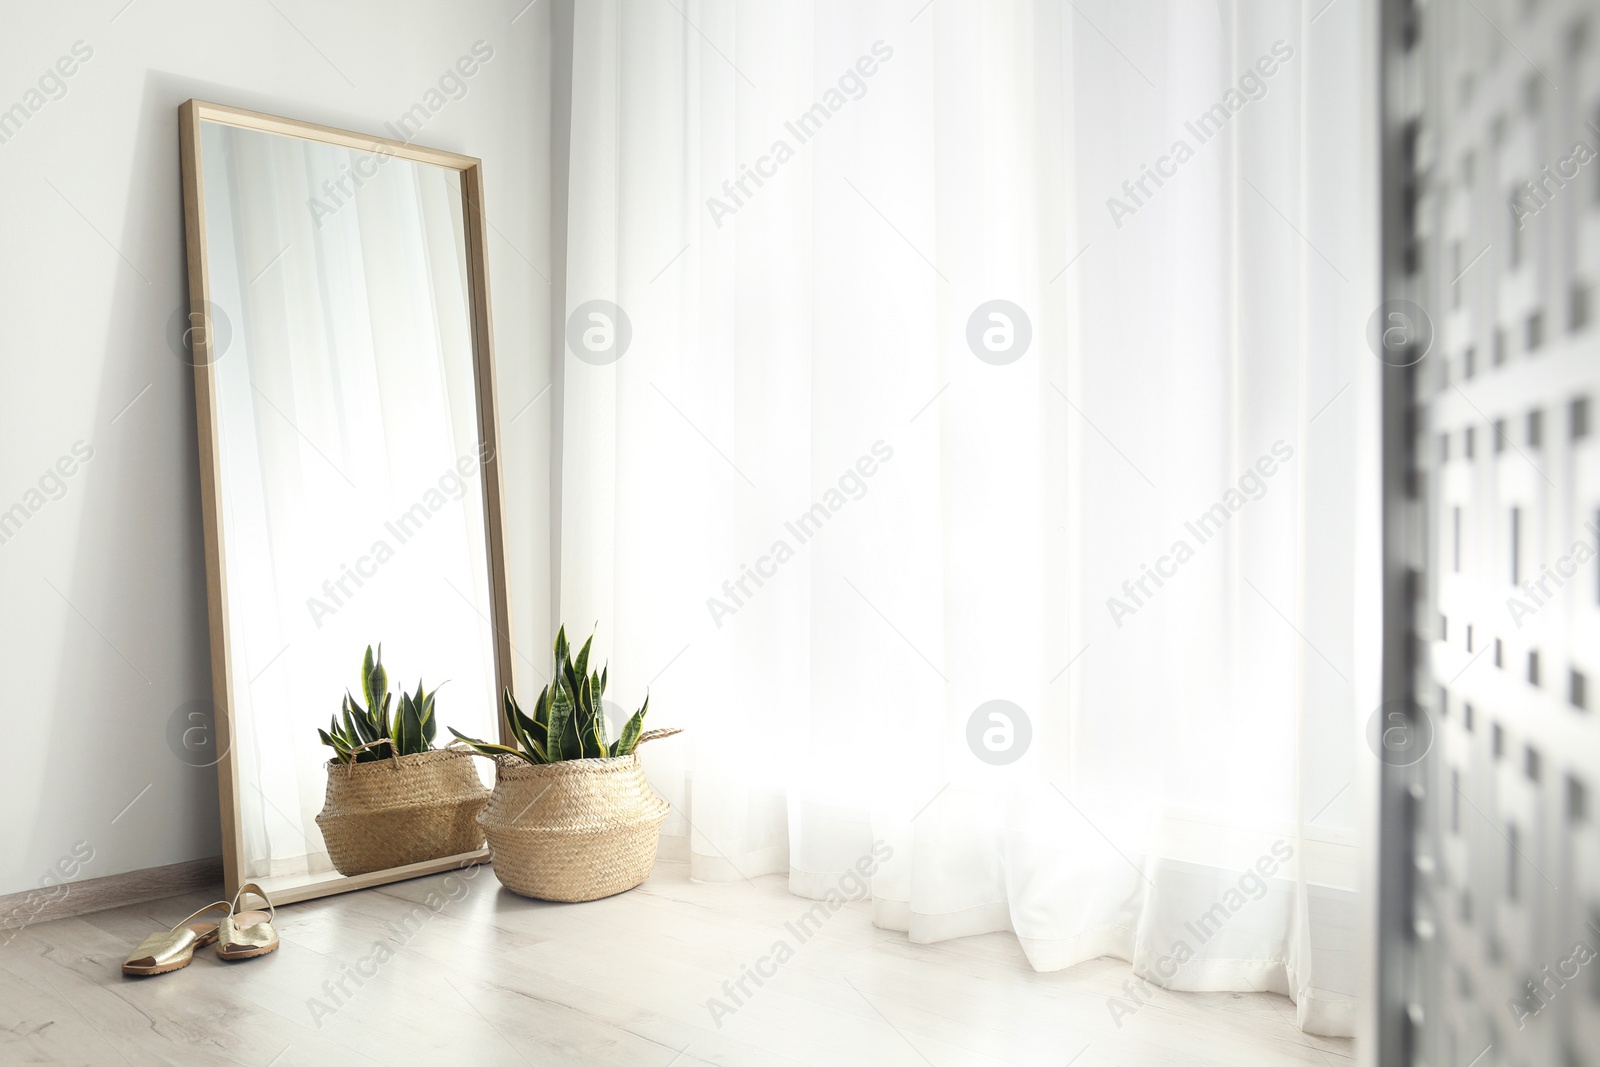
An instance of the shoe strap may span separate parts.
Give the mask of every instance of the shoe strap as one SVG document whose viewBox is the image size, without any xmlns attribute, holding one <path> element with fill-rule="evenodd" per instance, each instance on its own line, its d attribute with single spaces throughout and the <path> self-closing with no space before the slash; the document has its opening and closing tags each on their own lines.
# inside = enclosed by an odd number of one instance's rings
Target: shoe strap
<svg viewBox="0 0 1600 1067">
<path fill-rule="evenodd" d="M 211 903 L 197 910 L 171 927 L 172 932 L 185 927 L 193 920 L 211 910 L 221 908 L 230 913 L 234 910 L 230 901 L 220 900 Z"/>
<path fill-rule="evenodd" d="M 267 906 L 269 913 L 269 922 L 275 922 L 275 906 L 259 884 L 251 882 L 241 886 L 228 906 L 231 913 L 236 913 L 242 910 L 239 906 L 246 892 L 251 892 L 259 898 Z"/>
</svg>

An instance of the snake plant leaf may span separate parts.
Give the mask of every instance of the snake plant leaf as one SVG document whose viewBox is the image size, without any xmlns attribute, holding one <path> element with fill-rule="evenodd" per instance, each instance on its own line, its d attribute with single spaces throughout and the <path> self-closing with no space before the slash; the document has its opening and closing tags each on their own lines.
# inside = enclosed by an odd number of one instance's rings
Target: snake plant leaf
<svg viewBox="0 0 1600 1067">
<path fill-rule="evenodd" d="M 610 753 L 612 757 L 630 755 L 637 743 L 637 738 L 642 732 L 642 722 L 636 712 L 625 725 L 619 737 L 611 747 Z"/>
<path fill-rule="evenodd" d="M 437 692 L 437 687 L 432 693 L 425 693 L 419 679 L 418 693 L 421 710 L 423 745 L 424 749 L 431 748 L 436 735 L 437 727 L 437 721 L 434 712 L 435 699 Z"/>
<path fill-rule="evenodd" d="M 523 731 L 522 742 L 523 752 L 530 753 L 527 760 L 531 763 L 550 763 L 550 751 L 546 744 L 527 731 Z"/>
<path fill-rule="evenodd" d="M 400 705 L 392 719 L 385 717 L 386 728 L 385 732 L 395 745 L 397 753 L 407 751 L 411 714 L 411 703 L 409 695 L 402 691 Z"/>
<path fill-rule="evenodd" d="M 513 733 L 528 750 L 544 753 L 547 740 L 546 728 L 545 724 L 525 714 L 507 689 L 505 696 L 508 721 Z M 547 692 L 541 692 L 540 699 L 541 703 L 547 699 Z"/>
<path fill-rule="evenodd" d="M 571 692 L 571 711 L 566 731 L 562 735 L 560 759 L 582 759 L 584 754 L 587 718 L 581 702 L 581 688 Z"/>
<path fill-rule="evenodd" d="M 569 693 L 573 707 L 573 721 L 581 727 L 587 725 L 589 708 L 586 691 L 588 679 L 582 676 L 577 676 L 575 684 L 569 688 Z"/>
<path fill-rule="evenodd" d="M 605 721 L 604 712 L 597 685 L 594 678 L 590 676 L 584 682 L 588 702 L 585 741 L 585 758 L 605 758 L 609 753 L 609 742 L 605 738 Z"/>
<path fill-rule="evenodd" d="M 399 751 L 405 751 L 403 746 L 405 727 L 401 721 L 405 712 L 405 707 L 409 702 L 409 695 L 402 690 L 401 697 L 401 707 L 396 710 L 393 716 L 388 715 L 386 707 L 384 714 L 378 719 L 381 727 L 380 736 L 385 736 L 403 744 Z"/>
<path fill-rule="evenodd" d="M 540 740 L 532 736 L 526 731 L 519 727 L 516 733 L 517 743 L 514 750 L 527 761 L 536 765 L 551 762 L 546 745 Z M 523 722 L 527 721 L 525 715 L 521 717 Z"/>
<path fill-rule="evenodd" d="M 510 755 L 534 762 L 530 760 L 527 754 L 518 749 L 496 744 L 487 743 L 467 736 L 459 732 L 453 727 L 448 727 L 451 733 L 464 743 L 480 753 L 489 756 Z"/>
<path fill-rule="evenodd" d="M 572 760 L 586 758 L 587 718 L 581 716 L 581 710 L 576 700 L 574 700 L 572 714 L 566 731 L 562 736 L 559 758 Z"/>
<path fill-rule="evenodd" d="M 409 754 L 423 752 L 429 747 L 426 738 L 426 723 L 423 717 L 423 705 L 414 700 L 410 702 L 411 708 L 411 722 L 408 729 L 408 735 L 409 747 L 400 751 L 398 754 Z"/>
<path fill-rule="evenodd" d="M 648 709 L 648 694 L 641 707 L 627 722 L 618 740 L 612 748 L 612 756 L 622 756 L 632 754 L 637 745 L 643 730 L 643 721 Z"/>
<path fill-rule="evenodd" d="M 386 716 L 389 710 L 388 675 L 382 664 L 380 644 L 375 658 L 371 646 L 368 646 L 363 662 L 362 677 L 362 685 L 367 708 L 370 713 L 377 713 L 381 710 Z"/>
<path fill-rule="evenodd" d="M 348 691 L 346 695 L 345 717 L 347 732 L 358 739 L 358 743 L 370 743 L 378 740 L 378 732 L 373 725 L 366 710 L 361 708 L 355 703 Z"/>
<path fill-rule="evenodd" d="M 571 665 L 569 679 L 572 683 L 578 683 L 587 678 L 587 666 L 594 638 L 592 633 L 581 650 L 575 663 Z"/>
<path fill-rule="evenodd" d="M 509 688 L 504 688 L 502 699 L 502 719 L 506 733 L 515 736 L 517 727 L 516 713 L 520 710 L 514 697 Z"/>
<path fill-rule="evenodd" d="M 411 705 L 416 711 L 416 734 L 418 741 L 427 736 L 427 718 L 431 714 L 427 700 L 427 689 L 422 688 L 422 681 L 420 677 L 416 686 L 416 693 L 411 699 Z M 419 750 L 427 745 L 419 745 Z"/>
<path fill-rule="evenodd" d="M 578 758 L 593 758 L 604 754 L 593 750 L 595 734 L 593 728 L 594 711 L 592 686 L 589 677 L 583 677 L 578 690 L 574 713 L 574 730 L 578 738 Z"/>
<path fill-rule="evenodd" d="M 363 723 L 369 735 L 368 740 L 380 740 L 391 734 L 385 717 L 374 713 L 370 709 L 363 714 L 358 710 L 359 721 Z"/>
<path fill-rule="evenodd" d="M 502 709 L 505 733 L 519 746 L 525 749 L 531 748 L 527 727 L 528 719 L 508 689 L 504 691 Z"/>
<path fill-rule="evenodd" d="M 579 688 L 579 677 L 574 670 L 570 659 L 559 667 L 558 675 L 556 682 L 567 691 L 570 700 L 575 703 Z"/>
<path fill-rule="evenodd" d="M 549 723 L 547 729 L 547 750 L 552 760 L 571 758 L 568 754 L 571 750 L 569 739 L 576 741 L 576 737 L 570 729 L 572 713 L 572 699 L 567 693 L 563 685 L 558 683 L 551 703 Z"/>
<path fill-rule="evenodd" d="M 608 679 L 608 664 L 604 664 L 600 673 L 599 692 L 599 696 L 603 697 Z"/>
<path fill-rule="evenodd" d="M 526 754 L 523 756 L 533 763 L 542 764 L 553 762 L 550 757 L 547 748 L 539 743 L 530 741 L 528 752 L 532 754 Z"/>
<path fill-rule="evenodd" d="M 527 750 L 532 748 L 530 742 L 534 739 L 529 727 L 531 721 L 523 711 L 510 690 L 506 687 L 503 691 L 502 706 L 502 713 L 505 731 L 510 738 Z"/>
<path fill-rule="evenodd" d="M 593 732 L 598 748 L 598 756 L 603 757 L 609 754 L 610 741 L 608 735 L 609 729 L 602 696 L 604 683 L 600 675 L 593 675 L 594 705 Z"/>
<path fill-rule="evenodd" d="M 336 761 L 342 764 L 350 764 L 350 748 L 342 739 L 319 728 L 318 732 L 324 744 L 334 749 Z"/>
<path fill-rule="evenodd" d="M 554 661 L 556 669 L 556 677 L 560 677 L 561 665 L 570 658 L 570 647 L 567 641 L 563 625 L 558 628 L 558 633 L 554 647 Z"/>
<path fill-rule="evenodd" d="M 542 729 L 513 704 L 510 720 L 513 736 L 525 758 L 534 763 L 542 763 L 549 762 L 548 751 L 542 733 Z"/>
<path fill-rule="evenodd" d="M 350 696 L 350 692 L 348 688 L 344 693 L 344 730 L 357 745 L 367 741 L 376 741 L 378 734 L 373 728 L 373 722 L 363 706 L 355 702 L 355 696 Z"/>
<path fill-rule="evenodd" d="M 518 724 L 514 724 L 511 731 L 511 739 L 518 750 L 526 753 L 533 751 L 533 744 L 526 731 Z"/>
<path fill-rule="evenodd" d="M 393 735 L 398 753 L 402 755 L 424 751 L 423 728 L 420 705 L 409 694 L 401 693 L 396 720 L 397 727 Z"/>
</svg>

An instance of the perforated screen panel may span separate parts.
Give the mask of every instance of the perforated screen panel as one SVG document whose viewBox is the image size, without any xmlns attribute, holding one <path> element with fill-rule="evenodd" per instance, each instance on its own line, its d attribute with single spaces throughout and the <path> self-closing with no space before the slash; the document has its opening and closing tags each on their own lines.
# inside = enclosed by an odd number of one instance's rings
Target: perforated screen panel
<svg viewBox="0 0 1600 1067">
<path fill-rule="evenodd" d="M 1576 0 L 1439 0 L 1426 4 L 1389 3 L 1384 11 L 1388 226 L 1385 296 L 1421 307 L 1414 364 L 1385 383 L 1407 410 L 1389 440 L 1410 455 L 1410 470 L 1389 487 L 1388 507 L 1411 518 L 1387 547 L 1406 556 L 1410 650 L 1388 643 L 1415 680 L 1415 707 L 1393 721 L 1426 756 L 1392 760 L 1383 798 L 1387 852 L 1378 1062 L 1436 1067 L 1600 1067 L 1600 547 L 1600 332 L 1600 20 L 1595 3 Z"/>
</svg>

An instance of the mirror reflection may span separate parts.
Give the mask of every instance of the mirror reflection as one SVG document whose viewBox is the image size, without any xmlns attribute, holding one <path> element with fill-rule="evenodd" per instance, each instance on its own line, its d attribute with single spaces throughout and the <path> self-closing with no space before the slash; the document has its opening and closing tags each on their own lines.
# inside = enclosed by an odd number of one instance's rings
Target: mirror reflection
<svg viewBox="0 0 1600 1067">
<path fill-rule="evenodd" d="M 490 447 L 480 437 L 473 343 L 469 261 L 461 172 L 443 166 L 202 120 L 203 234 L 210 292 L 215 453 L 233 734 L 231 741 L 243 878 L 293 885 L 334 871 L 316 816 L 323 806 L 330 750 L 319 738 L 349 691 L 361 703 L 363 651 L 379 644 L 393 691 L 435 690 L 438 745 L 449 739 L 448 726 L 479 737 L 497 733 L 494 633 L 484 477 Z"/>
</svg>

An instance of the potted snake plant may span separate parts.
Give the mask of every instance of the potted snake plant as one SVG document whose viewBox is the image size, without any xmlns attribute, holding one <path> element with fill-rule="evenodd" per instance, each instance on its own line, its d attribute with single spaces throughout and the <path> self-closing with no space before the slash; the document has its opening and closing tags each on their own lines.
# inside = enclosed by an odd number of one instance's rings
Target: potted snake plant
<svg viewBox="0 0 1600 1067">
<path fill-rule="evenodd" d="M 316 818 L 335 870 L 349 876 L 475 851 L 483 846 L 484 836 L 476 821 L 489 795 L 471 762 L 471 752 L 461 748 L 434 749 L 436 689 L 429 693 L 419 681 L 415 695 L 402 691 L 397 703 L 393 700 L 379 645 L 377 653 L 367 647 L 361 670 L 362 704 L 347 691 L 338 714 L 318 736 L 334 753 L 327 765 L 328 778 L 324 809 Z"/>
<path fill-rule="evenodd" d="M 610 739 L 603 701 L 609 666 L 589 671 L 593 634 L 574 659 L 562 626 L 554 643 L 554 680 L 541 691 L 531 714 L 525 713 L 508 689 L 503 695 L 503 733 L 510 744 L 494 744 L 450 731 L 476 752 L 496 759 L 496 785 L 478 820 L 487 835 L 495 873 L 504 886 L 523 896 L 574 903 L 609 896 L 634 888 L 649 876 L 656 856 L 659 829 L 671 806 L 650 788 L 636 750 L 642 743 L 681 732 L 677 729 L 643 730 L 649 699 L 628 719 L 615 739 Z"/>
</svg>

